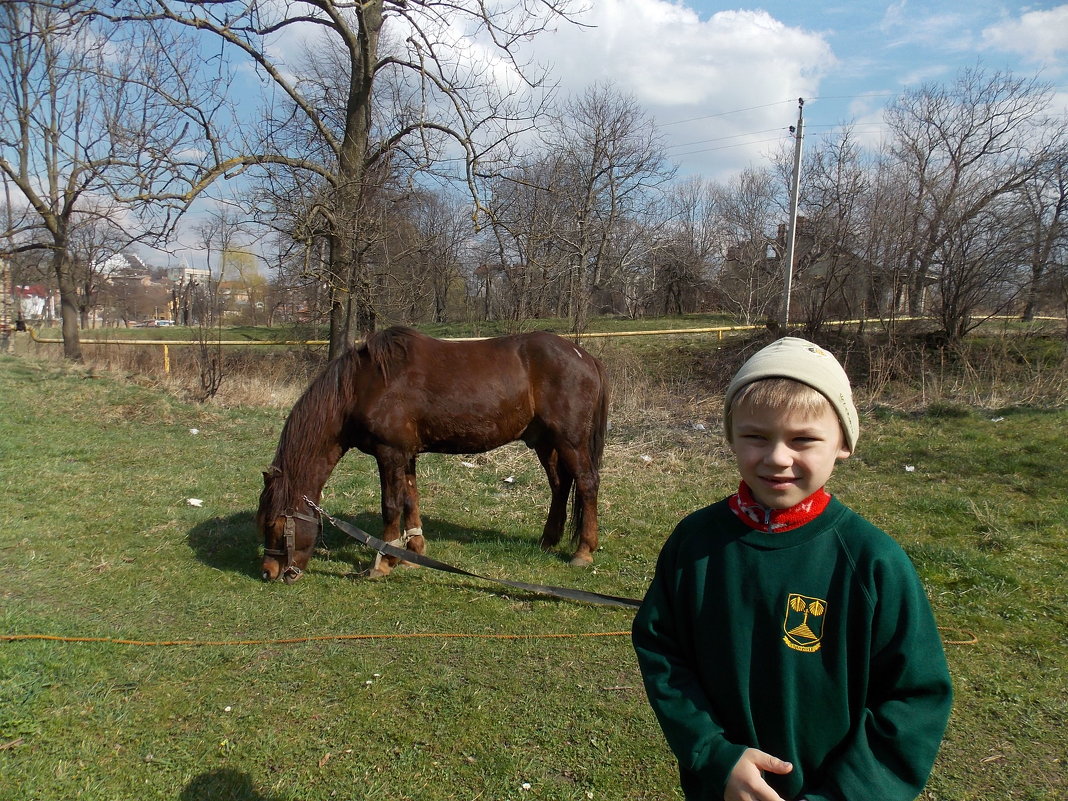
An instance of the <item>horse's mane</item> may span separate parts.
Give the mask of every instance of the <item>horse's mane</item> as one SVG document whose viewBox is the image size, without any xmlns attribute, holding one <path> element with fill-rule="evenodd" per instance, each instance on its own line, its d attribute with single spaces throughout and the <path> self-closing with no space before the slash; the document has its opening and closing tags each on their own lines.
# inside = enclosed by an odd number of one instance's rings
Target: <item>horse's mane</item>
<svg viewBox="0 0 1068 801">
<path fill-rule="evenodd" d="M 426 336 L 410 328 L 395 326 L 390 328 L 372 333 L 367 338 L 361 349 L 366 353 L 372 365 L 381 372 L 384 377 L 388 379 L 392 365 L 407 360 L 412 344 L 416 341 Z"/>
<path fill-rule="evenodd" d="M 273 518 L 285 513 L 293 504 L 290 500 L 290 484 L 286 475 L 277 465 L 277 455 L 275 462 L 264 473 L 265 483 L 260 495 L 259 506 L 260 513 L 266 518 Z"/>
<path fill-rule="evenodd" d="M 357 367 L 359 350 L 351 348 L 327 364 L 320 375 L 312 381 L 290 411 L 282 430 L 274 458 L 266 474 L 268 478 L 261 499 L 274 514 L 281 514 L 289 507 L 300 506 L 297 494 L 329 446 L 337 441 L 343 423 L 345 409 L 349 406 L 354 390 L 353 372 Z"/>
<path fill-rule="evenodd" d="M 357 371 L 370 364 L 388 379 L 392 367 L 407 358 L 413 342 L 425 336 L 410 328 L 393 327 L 369 335 L 362 345 L 350 348 L 327 364 L 323 371 L 307 388 L 293 407 L 282 430 L 273 462 L 267 472 L 268 478 L 260 500 L 275 514 L 281 514 L 289 507 L 301 505 L 296 494 L 304 485 L 304 479 L 323 457 L 324 448 L 337 444 L 346 411 L 354 400 Z"/>
</svg>

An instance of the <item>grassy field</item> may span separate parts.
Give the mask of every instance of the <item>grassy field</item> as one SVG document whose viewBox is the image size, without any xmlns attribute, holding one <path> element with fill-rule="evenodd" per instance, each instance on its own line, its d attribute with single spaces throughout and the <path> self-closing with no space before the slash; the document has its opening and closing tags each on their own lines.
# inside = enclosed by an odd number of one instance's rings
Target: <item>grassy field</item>
<svg viewBox="0 0 1068 801">
<path fill-rule="evenodd" d="M 293 586 L 261 583 L 252 512 L 287 409 L 193 404 L 111 373 L 16 357 L 0 359 L 0 799 L 151 799 L 275 801 L 314 799 L 667 799 L 679 797 L 672 760 L 645 701 L 628 637 L 630 612 L 536 597 L 432 570 L 401 570 L 378 583 L 354 578 L 371 556 L 329 528 L 308 577 Z M 1006 799 L 1063 801 L 1068 795 L 1064 726 L 1068 711 L 1068 476 L 1063 457 L 1068 410 L 1009 406 L 986 410 L 945 402 L 922 414 L 868 406 L 858 452 L 832 479 L 832 491 L 902 541 L 922 575 L 948 642 L 946 647 L 958 697 L 947 739 L 924 798 L 943 801 Z M 719 435 L 716 399 L 681 391 L 667 407 L 634 390 L 627 360 L 616 358 L 617 416 L 603 469 L 602 544 L 595 570 L 579 572 L 536 547 L 548 494 L 534 456 L 519 445 L 478 457 L 424 456 L 419 469 L 430 556 L 485 574 L 640 598 L 662 541 L 681 514 L 728 493 L 736 480 Z M 370 458 L 351 453 L 328 484 L 323 505 L 377 534 L 377 477 Z M 224 644 L 154 646 L 3 638 L 29 634 L 144 641 L 220 641 Z M 372 638 L 245 644 L 250 640 L 373 634 Z"/>
</svg>

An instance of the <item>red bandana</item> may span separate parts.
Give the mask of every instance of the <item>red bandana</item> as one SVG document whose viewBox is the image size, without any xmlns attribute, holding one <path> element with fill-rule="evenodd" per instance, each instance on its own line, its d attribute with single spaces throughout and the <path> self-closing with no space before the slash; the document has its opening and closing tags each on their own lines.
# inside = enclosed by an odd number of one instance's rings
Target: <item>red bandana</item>
<svg viewBox="0 0 1068 801">
<path fill-rule="evenodd" d="M 756 530 L 768 533 L 779 533 L 794 529 L 812 521 L 825 510 L 831 499 L 831 495 L 821 488 L 804 500 L 792 507 L 785 509 L 769 509 L 760 504 L 753 496 L 751 491 L 744 481 L 739 484 L 738 492 L 728 499 L 730 509 L 747 525 Z"/>
</svg>

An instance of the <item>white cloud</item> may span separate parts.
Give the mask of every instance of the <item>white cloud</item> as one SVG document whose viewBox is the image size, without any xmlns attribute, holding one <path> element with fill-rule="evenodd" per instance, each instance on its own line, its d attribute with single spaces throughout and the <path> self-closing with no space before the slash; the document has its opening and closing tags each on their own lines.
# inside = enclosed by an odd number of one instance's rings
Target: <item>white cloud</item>
<svg viewBox="0 0 1068 801">
<path fill-rule="evenodd" d="M 796 118 L 796 99 L 817 95 L 820 79 L 837 63 L 823 34 L 787 25 L 761 10 L 722 11 L 703 18 L 685 5 L 658 0 L 599 0 L 580 20 L 586 27 L 562 25 L 555 34 L 541 37 L 536 42 L 536 60 L 552 66 L 564 92 L 578 93 L 597 82 L 611 81 L 619 90 L 632 95 L 662 124 L 672 155 L 690 154 L 685 159 L 686 170 L 716 177 L 736 170 L 739 164 L 762 159 Z"/>
<path fill-rule="evenodd" d="M 885 44 L 889 47 L 918 46 L 951 52 L 974 51 L 974 37 L 971 28 L 975 18 L 974 11 L 967 13 L 936 13 L 929 11 L 930 7 L 906 0 L 900 0 L 887 8 L 880 23 L 880 29 L 888 39 Z"/>
<path fill-rule="evenodd" d="M 735 171 L 740 164 L 764 159 L 778 127 L 783 133 L 796 117 L 796 98 L 816 96 L 821 79 L 838 64 L 824 33 L 785 24 L 764 10 L 734 10 L 702 15 L 684 3 L 665 0 L 596 0 L 578 19 L 580 26 L 560 21 L 555 31 L 539 35 L 525 45 L 525 56 L 551 69 L 564 94 L 579 93 L 598 82 L 609 82 L 634 97 L 662 125 L 675 154 L 704 150 L 685 159 L 686 170 L 713 176 Z M 472 34 L 458 18 L 451 26 L 434 31 L 460 61 L 475 70 L 489 70 L 499 91 L 518 88 L 509 66 L 484 38 Z M 298 63 L 311 31 L 297 25 L 271 43 L 272 54 L 282 59 L 289 70 Z M 404 38 L 403 23 L 390 19 L 390 35 Z M 270 0 L 269 6 L 281 14 L 287 7 L 279 0 Z M 749 138 L 727 139 L 749 134 Z"/>
<path fill-rule="evenodd" d="M 1048 10 L 1026 12 L 1018 19 L 1010 20 L 987 27 L 982 33 L 983 42 L 987 47 L 1016 54 L 1030 62 L 1051 63 L 1057 60 L 1059 54 L 1068 52 L 1068 5 L 1062 5 Z"/>
<path fill-rule="evenodd" d="M 785 25 L 763 11 L 723 11 L 703 19 L 687 7 L 659 0 L 601 0 L 580 20 L 591 27 L 563 26 L 555 36 L 538 41 L 538 58 L 551 61 L 568 89 L 580 89 L 597 81 L 610 80 L 631 93 L 641 102 L 662 108 L 697 108 L 725 97 L 751 104 L 755 87 L 776 86 L 774 97 L 787 97 L 809 87 L 835 62 L 832 52 L 822 36 Z"/>
</svg>

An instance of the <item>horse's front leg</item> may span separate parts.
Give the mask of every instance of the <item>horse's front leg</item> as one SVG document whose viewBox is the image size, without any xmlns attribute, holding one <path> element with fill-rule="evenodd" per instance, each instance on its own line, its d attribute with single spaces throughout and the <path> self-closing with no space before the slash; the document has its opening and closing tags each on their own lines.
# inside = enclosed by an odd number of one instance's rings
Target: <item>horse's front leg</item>
<svg viewBox="0 0 1068 801">
<path fill-rule="evenodd" d="M 405 470 L 404 495 L 404 506 L 403 513 L 406 548 L 418 554 L 424 554 L 426 549 L 419 509 L 419 493 L 416 480 L 416 457 L 413 456 L 408 462 Z"/>
<path fill-rule="evenodd" d="M 403 454 L 391 450 L 378 453 L 376 457 L 380 476 L 383 529 L 382 540 L 392 544 L 403 543 L 408 550 L 421 554 L 425 552 L 425 539 L 422 533 L 415 469 L 415 457 L 408 458 Z M 379 554 L 369 572 L 371 578 L 387 576 L 397 564 L 398 558 Z M 403 521 L 405 535 L 402 536 L 401 525 Z"/>
<path fill-rule="evenodd" d="M 383 530 L 381 539 L 389 544 L 400 537 L 400 523 L 402 514 L 407 504 L 407 486 L 406 469 L 407 460 L 404 455 L 390 450 L 385 450 L 375 455 L 380 477 L 381 499 L 381 510 L 383 521 Z M 369 572 L 370 577 L 374 578 L 388 575 L 399 560 L 394 557 L 379 554 Z"/>
</svg>

